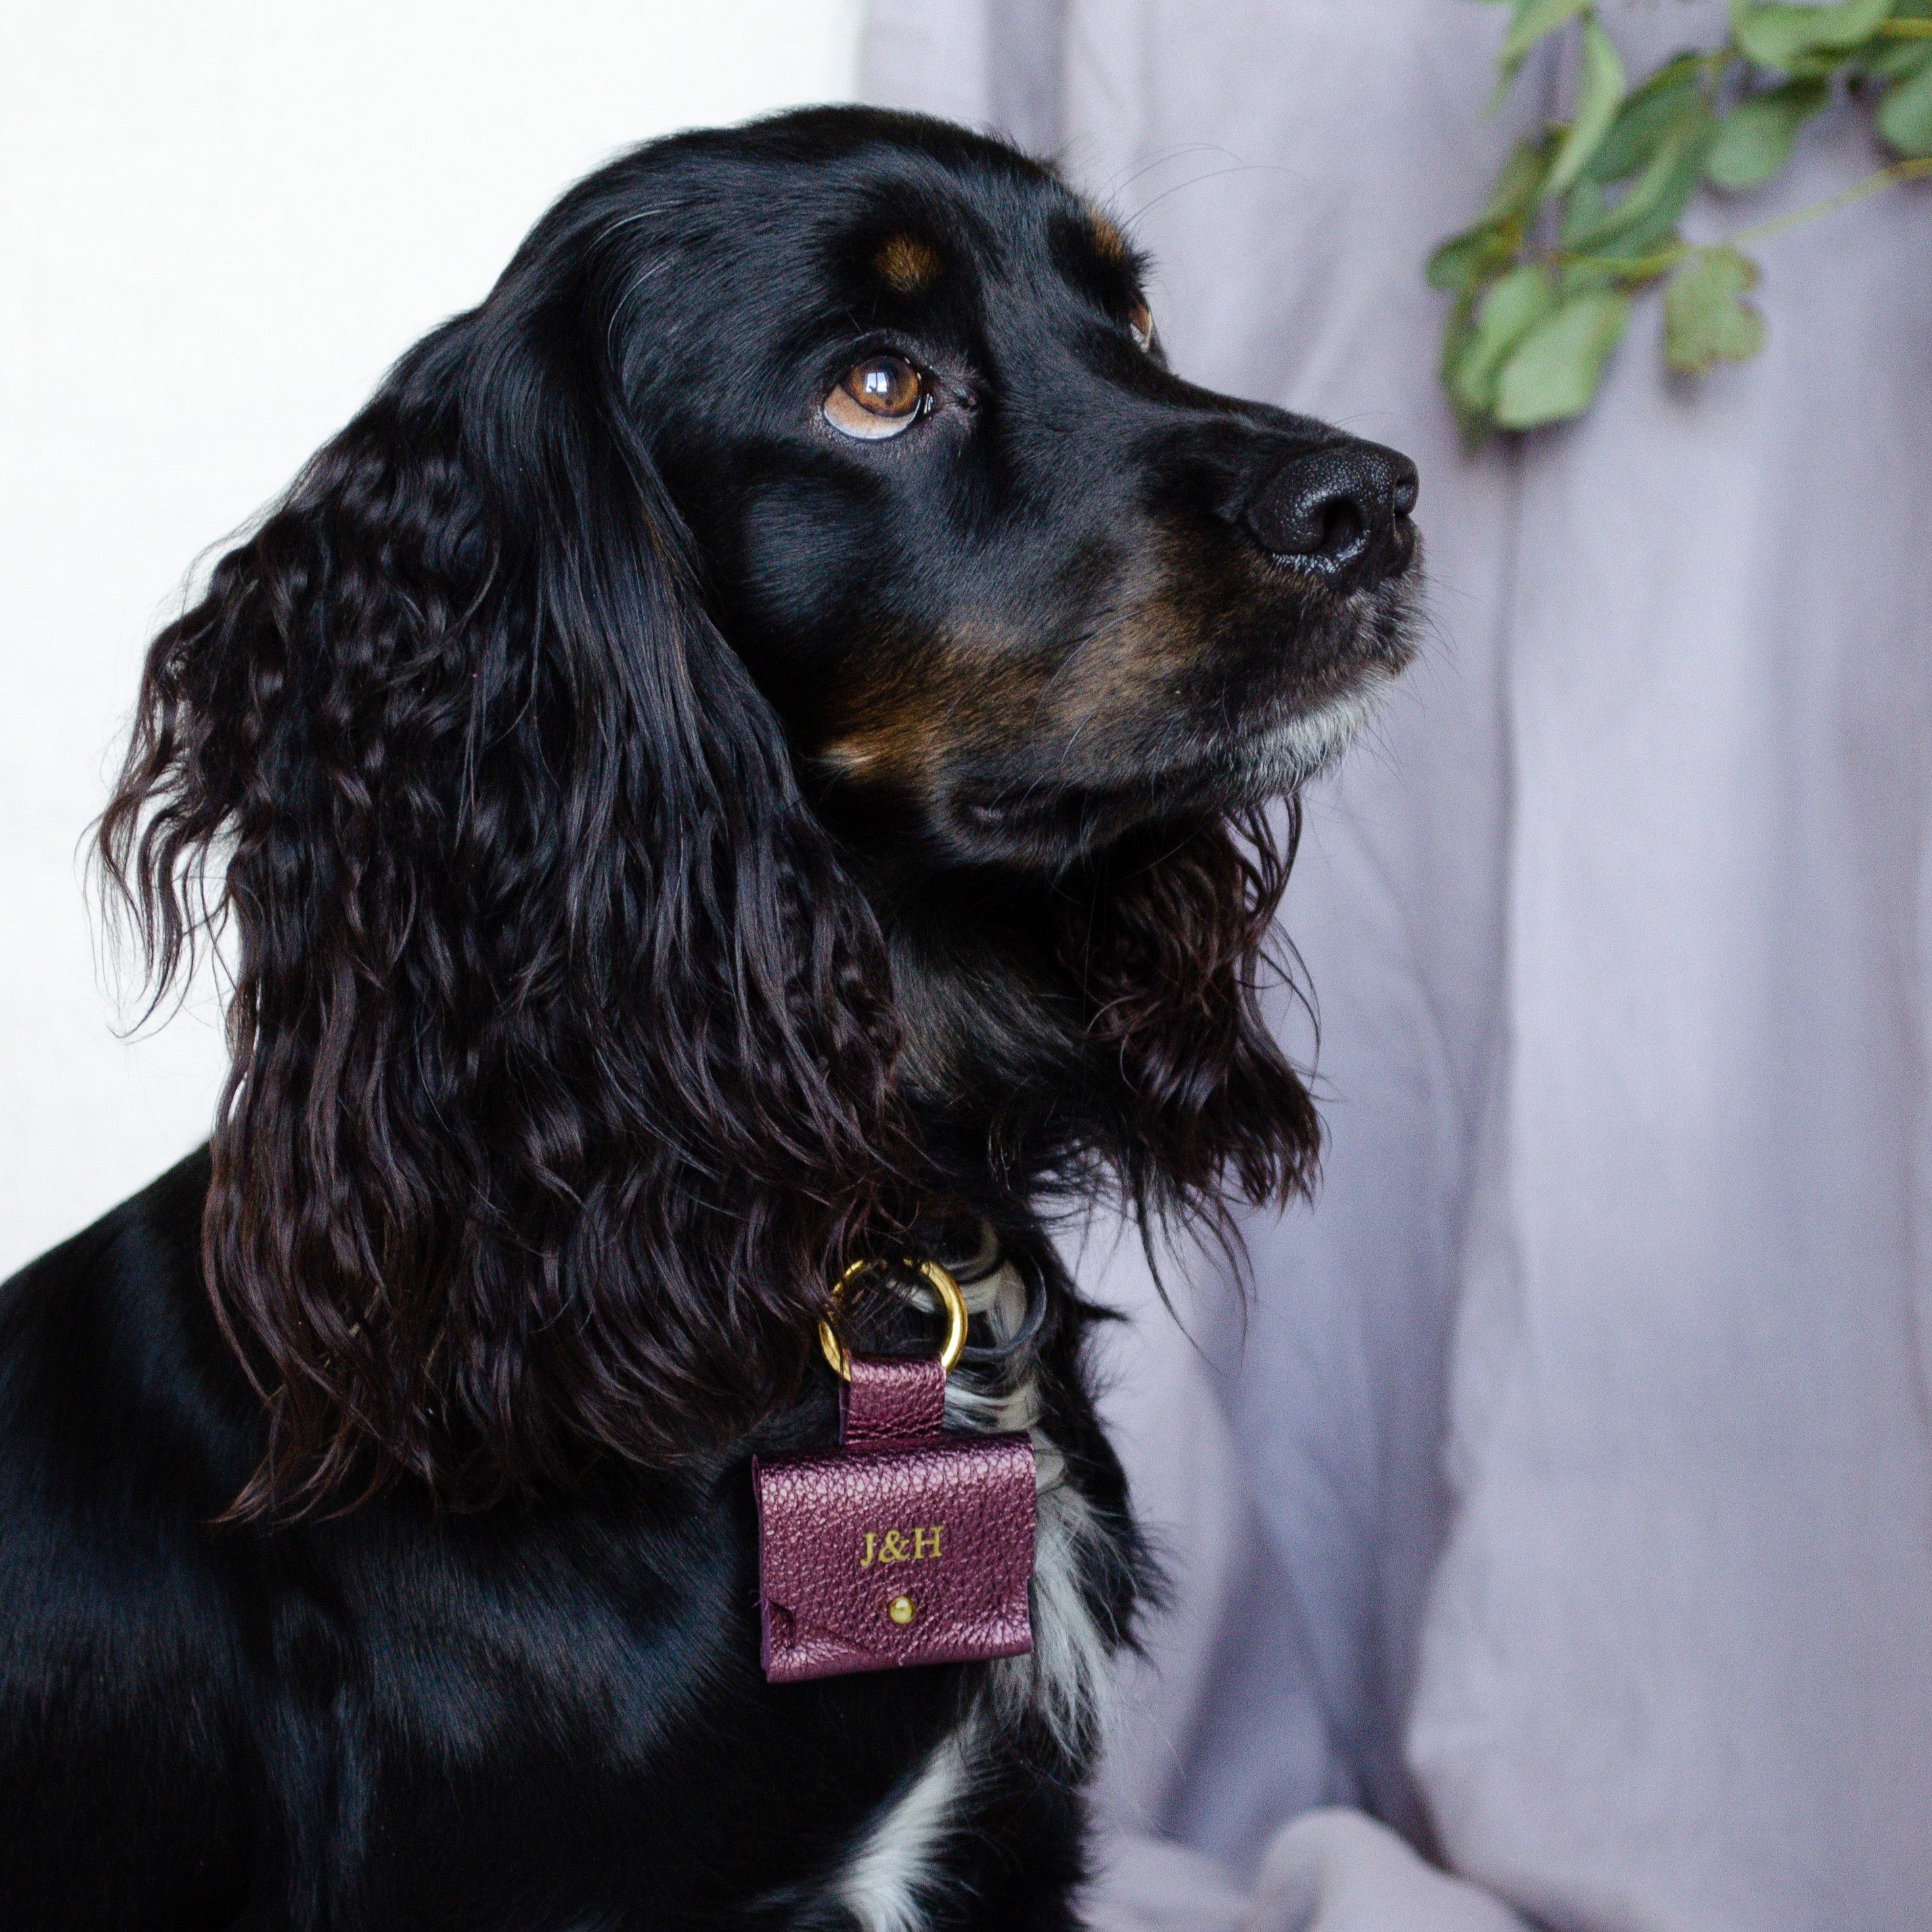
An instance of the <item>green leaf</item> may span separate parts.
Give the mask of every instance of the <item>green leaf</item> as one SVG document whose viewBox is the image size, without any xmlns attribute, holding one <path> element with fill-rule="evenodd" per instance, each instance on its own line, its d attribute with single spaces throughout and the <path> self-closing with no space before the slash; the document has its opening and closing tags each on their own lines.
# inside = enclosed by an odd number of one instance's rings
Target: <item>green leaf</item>
<svg viewBox="0 0 1932 1932">
<path fill-rule="evenodd" d="M 1593 17 L 1586 20 L 1582 35 L 1582 62 L 1572 124 L 1551 168 L 1545 193 L 1552 196 L 1562 194 L 1573 184 L 1604 139 L 1616 117 L 1624 94 L 1625 75 L 1623 64 L 1614 47 Z"/>
<path fill-rule="evenodd" d="M 1556 304 L 1556 291 L 1546 269 L 1534 265 L 1519 268 L 1500 278 L 1490 289 L 1475 310 L 1474 326 L 1446 379 L 1452 396 L 1467 409 L 1486 413 L 1494 404 L 1497 371 L 1526 334 L 1552 312 Z"/>
<path fill-rule="evenodd" d="M 1521 142 L 1513 149 L 1480 214 L 1478 224 L 1498 223 L 1524 214 L 1539 197 L 1553 144 L 1547 135 L 1540 140 Z"/>
<path fill-rule="evenodd" d="M 1472 298 L 1466 294 L 1456 301 L 1445 324 L 1438 365 L 1438 378 L 1448 398 L 1464 447 L 1472 451 L 1480 446 L 1493 425 L 1486 411 L 1472 409 L 1461 400 L 1454 386 L 1454 375 L 1473 335 Z"/>
<path fill-rule="evenodd" d="M 1932 60 L 1932 44 L 1917 39 L 1896 40 L 1886 39 L 1859 50 L 1859 64 L 1866 74 L 1886 81 L 1903 79 L 1918 72 L 1922 65 Z"/>
<path fill-rule="evenodd" d="M 1720 121 L 1706 164 L 1706 176 L 1715 187 L 1735 192 L 1759 187 L 1780 172 L 1790 157 L 1801 125 L 1823 106 L 1829 96 L 1828 86 L 1820 80 L 1792 80 L 1765 94 L 1743 100 Z"/>
<path fill-rule="evenodd" d="M 1562 262 L 1556 270 L 1556 288 L 1559 300 L 1565 300 L 1582 292 L 1618 287 L 1625 278 L 1614 261 L 1587 258 Z"/>
<path fill-rule="evenodd" d="M 1514 0 L 1514 14 L 1498 56 L 1498 80 L 1489 104 L 1491 111 L 1497 106 L 1529 52 L 1543 39 L 1586 10 L 1591 0 Z"/>
<path fill-rule="evenodd" d="M 1617 202 L 1607 201 L 1594 183 L 1582 181 L 1570 196 L 1559 239 L 1566 251 L 1632 256 L 1645 254 L 1670 235 L 1700 178 L 1716 123 L 1702 92 L 1693 92 L 1680 98 L 1676 120 L 1641 172 Z"/>
<path fill-rule="evenodd" d="M 1888 89 L 1879 106 L 1876 118 L 1877 130 L 1883 140 L 1898 152 L 1909 158 L 1932 154 L 1932 57 L 1918 71 Z"/>
<path fill-rule="evenodd" d="M 1684 373 L 1701 375 L 1719 359 L 1742 362 L 1756 355 L 1762 346 L 1766 328 L 1760 313 L 1742 298 L 1760 279 L 1756 265 L 1732 247 L 1717 246 L 1696 250 L 1676 269 L 1666 287 L 1664 306 L 1665 356 L 1669 367 Z"/>
<path fill-rule="evenodd" d="M 1690 96 L 1700 92 L 1698 57 L 1688 54 L 1678 56 L 1642 83 L 1624 103 L 1609 131 L 1583 170 L 1581 178 L 1600 184 L 1618 182 L 1634 174 L 1650 160 L 1660 142 L 1678 124 L 1691 105 Z"/>
<path fill-rule="evenodd" d="M 1580 293 L 1564 303 L 1524 336 L 1502 370 L 1496 385 L 1496 420 L 1504 428 L 1522 429 L 1574 417 L 1586 410 L 1599 384 L 1605 362 L 1625 330 L 1630 309 L 1628 298 L 1612 292 Z"/>
<path fill-rule="evenodd" d="M 1499 52 L 1499 60 L 1513 71 L 1538 42 L 1584 11 L 1590 0 L 1514 0 L 1514 16 Z"/>
<path fill-rule="evenodd" d="M 1469 230 L 1442 244 L 1428 260 L 1426 278 L 1432 286 L 1457 293 L 1472 295 L 1514 264 L 1522 236 L 1520 223 L 1504 223 Z"/>
<path fill-rule="evenodd" d="M 1429 258 L 1425 274 L 1430 286 L 1463 294 L 1470 294 L 1512 264 L 1522 242 L 1524 218 L 1538 200 L 1555 141 L 1548 135 L 1520 143 L 1512 151 L 1476 224 L 1438 245 Z"/>
<path fill-rule="evenodd" d="M 1754 4 L 1754 0 L 1730 0 L 1732 35 L 1741 49 L 1759 65 L 1787 70 L 1799 56 L 1810 53 L 1848 50 L 1870 38 L 1892 9 L 1893 0 L 1840 0 L 1840 4 L 1800 5 Z"/>
<path fill-rule="evenodd" d="M 1460 294 L 1470 294 L 1514 256 L 1514 245 L 1496 225 L 1484 225 L 1445 240 L 1429 256 L 1425 273 L 1429 286 Z"/>
</svg>

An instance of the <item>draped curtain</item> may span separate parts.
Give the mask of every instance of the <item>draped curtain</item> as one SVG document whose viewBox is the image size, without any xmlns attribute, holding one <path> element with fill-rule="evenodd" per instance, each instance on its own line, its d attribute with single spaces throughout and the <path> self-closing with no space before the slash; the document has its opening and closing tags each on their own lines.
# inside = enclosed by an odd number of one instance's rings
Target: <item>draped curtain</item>
<svg viewBox="0 0 1932 1932">
<path fill-rule="evenodd" d="M 1927 1258 L 1928 763 L 1932 748 L 1932 194 L 1895 190 L 1764 245 L 1766 353 L 1690 385 L 1661 372 L 1654 307 L 1640 313 L 1586 422 L 1468 455 L 1434 383 L 1440 304 L 1420 274 L 1432 243 L 1469 220 L 1522 117 L 1556 110 L 1566 80 L 1552 51 L 1496 118 L 1480 119 L 1504 10 L 1438 0 L 874 0 L 866 50 L 871 96 L 1004 130 L 1114 210 L 1156 262 L 1150 297 L 1168 354 L 1189 377 L 1312 413 L 1409 452 L 1420 464 L 1432 620 L 1424 656 L 1340 775 L 1315 788 L 1285 919 L 1318 996 L 1327 1178 L 1316 1208 L 1250 1226 L 1252 1306 L 1198 1263 L 1170 1320 L 1127 1245 L 1090 1244 L 1088 1278 L 1134 1316 L 1109 1362 L 1112 1419 L 1175 1587 L 1129 1681 L 1101 1793 L 1114 1847 L 1093 1911 L 1103 1925 L 1489 1928 L 1525 1916 L 1587 1930 L 1920 1926 L 1932 1892 L 1932 1278 Z M 1829 193 L 1874 164 L 1860 112 L 1841 102 L 1804 139 L 1789 181 L 1738 204 L 1696 203 L 1691 230 L 1712 236 Z M 1718 5 L 1604 8 L 1632 71 L 1723 26 Z M 1280 1023 L 1305 1058 L 1316 1047 L 1288 1006 Z M 1470 1882 L 1432 1876 L 1404 1845 Z"/>
</svg>

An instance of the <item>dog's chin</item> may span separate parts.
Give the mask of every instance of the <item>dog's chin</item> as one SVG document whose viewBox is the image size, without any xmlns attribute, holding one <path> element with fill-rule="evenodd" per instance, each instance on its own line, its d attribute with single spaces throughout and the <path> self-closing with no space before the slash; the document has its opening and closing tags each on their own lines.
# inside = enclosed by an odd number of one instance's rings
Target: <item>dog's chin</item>
<svg viewBox="0 0 1932 1932">
<path fill-rule="evenodd" d="M 1294 792 L 1337 763 L 1377 710 L 1395 677 L 1394 670 L 1371 664 L 1346 688 L 1310 708 L 1294 712 L 1270 725 L 1239 749 L 1231 779 L 1240 796 L 1232 800 L 1229 809 L 1261 804 Z"/>
<path fill-rule="evenodd" d="M 1029 782 L 982 790 L 962 784 L 945 800 L 938 818 L 946 844 L 965 861 L 1057 872 L 1146 826 L 1182 818 L 1240 812 L 1292 794 L 1336 763 L 1372 716 L 1396 676 L 1396 667 L 1372 664 L 1362 668 L 1345 688 L 1311 705 L 1272 706 L 1232 731 L 1167 745 L 1135 772 L 1075 780 L 1043 774 Z"/>
</svg>

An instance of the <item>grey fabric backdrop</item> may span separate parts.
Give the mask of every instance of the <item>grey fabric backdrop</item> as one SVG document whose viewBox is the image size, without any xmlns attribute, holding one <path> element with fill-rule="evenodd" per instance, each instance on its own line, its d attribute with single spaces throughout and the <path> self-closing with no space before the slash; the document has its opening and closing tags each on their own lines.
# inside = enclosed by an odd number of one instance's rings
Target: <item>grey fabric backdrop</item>
<svg viewBox="0 0 1932 1932">
<path fill-rule="evenodd" d="M 1932 1442 L 1928 1422 L 1927 850 L 1932 476 L 1932 196 L 1897 191 L 1764 248 L 1766 356 L 1691 386 L 1660 373 L 1654 304 L 1641 314 L 1586 424 L 1466 458 L 1433 386 L 1439 302 L 1420 284 L 1422 256 L 1478 206 L 1518 112 L 1554 104 L 1552 62 L 1497 120 L 1478 122 L 1502 10 L 1441 0 L 874 0 L 868 64 L 872 96 L 1005 128 L 1115 208 L 1157 260 L 1153 305 L 1176 365 L 1196 379 L 1324 416 L 1417 456 L 1433 590 L 1432 641 L 1369 741 L 1316 796 L 1286 916 L 1319 993 L 1330 1156 L 1318 1209 L 1250 1231 L 1260 1295 L 1241 1348 L 1223 1290 L 1202 1271 L 1191 1310 L 1198 1354 L 1154 1310 L 1137 1266 L 1095 1249 L 1090 1270 L 1139 1316 L 1115 1364 L 1114 1415 L 1142 1496 L 1174 1553 L 1179 1601 L 1126 1700 L 1104 1797 L 1123 1837 L 1102 1916 L 1130 1924 L 1490 1925 L 1500 1910 L 1423 1880 L 1375 1832 L 1330 1816 L 1277 1843 L 1252 1906 L 1243 1893 L 1282 1821 L 1322 1806 L 1359 1807 L 1551 1924 L 1597 1928 L 1901 1927 L 1932 1920 Z M 1693 227 L 1712 235 L 1827 191 L 1873 164 L 1856 114 L 1839 108 L 1807 138 L 1792 182 L 1735 208 L 1700 203 Z M 1632 64 L 1718 30 L 1720 7 L 1606 8 Z"/>
</svg>

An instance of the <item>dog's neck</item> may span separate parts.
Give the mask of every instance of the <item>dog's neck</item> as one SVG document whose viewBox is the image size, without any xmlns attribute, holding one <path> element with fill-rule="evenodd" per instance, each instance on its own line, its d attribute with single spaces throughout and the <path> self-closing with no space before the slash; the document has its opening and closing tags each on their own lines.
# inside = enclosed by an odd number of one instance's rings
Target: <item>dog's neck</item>
<svg viewBox="0 0 1932 1932">
<path fill-rule="evenodd" d="M 899 1078 L 928 1152 L 958 1198 L 1004 1228 L 1034 1225 L 1034 1205 L 1048 1198 L 1093 1201 L 1123 1183 L 1137 1213 L 1216 1215 L 1230 1190 L 1256 1202 L 1282 1200 L 1311 1180 L 1320 1134 L 1306 1088 L 1282 1053 L 1260 1009 L 1256 987 L 1268 976 L 1267 930 L 1286 874 L 1286 856 L 1240 843 L 1244 830 L 1212 821 L 1158 829 L 1052 876 L 964 868 L 891 879 L 858 874 L 885 939 L 903 1040 Z"/>
<path fill-rule="evenodd" d="M 1043 1183 L 1063 1176 L 1070 1160 L 1111 1145 L 1124 1096 L 1118 1058 L 1095 1048 L 1079 992 L 1053 956 L 1037 888 L 964 875 L 878 902 L 904 1038 L 901 1067 L 905 1092 L 929 1151 L 979 1210 L 998 1221 L 1030 1217 L 1028 1206 Z"/>
</svg>

